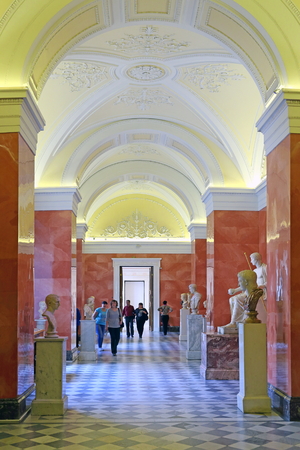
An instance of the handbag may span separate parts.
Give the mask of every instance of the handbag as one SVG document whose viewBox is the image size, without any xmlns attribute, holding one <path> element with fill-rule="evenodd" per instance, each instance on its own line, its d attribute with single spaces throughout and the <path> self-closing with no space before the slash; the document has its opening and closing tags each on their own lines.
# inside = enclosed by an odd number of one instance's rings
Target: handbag
<svg viewBox="0 0 300 450">
<path fill-rule="evenodd" d="M 124 322 L 123 319 L 120 325 L 120 329 L 124 328 Z M 121 315 L 120 309 L 118 307 L 119 315 L 120 320 L 122 316 Z"/>
<path fill-rule="evenodd" d="M 121 325 L 120 323 L 120 328 L 124 328 L 124 322 L 122 321 Z"/>
</svg>

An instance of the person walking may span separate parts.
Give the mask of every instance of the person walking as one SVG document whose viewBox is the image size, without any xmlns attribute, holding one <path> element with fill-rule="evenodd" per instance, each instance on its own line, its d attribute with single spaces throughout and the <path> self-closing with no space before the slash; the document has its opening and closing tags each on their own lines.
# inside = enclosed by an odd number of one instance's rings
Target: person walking
<svg viewBox="0 0 300 450">
<path fill-rule="evenodd" d="M 158 312 L 159 310 L 161 313 L 161 318 L 163 326 L 163 331 L 164 335 L 167 335 L 168 324 L 169 320 L 169 313 L 173 311 L 173 309 L 169 306 L 167 305 L 167 301 L 163 301 L 163 305 L 158 308 Z"/>
<path fill-rule="evenodd" d="M 126 300 L 126 305 L 123 309 L 122 314 L 125 318 L 126 327 L 127 335 L 128 339 L 129 338 L 131 334 L 131 337 L 134 337 L 134 330 L 133 326 L 134 314 L 134 307 L 130 304 L 130 300 Z"/>
<path fill-rule="evenodd" d="M 145 323 L 148 319 L 148 313 L 147 309 L 143 307 L 143 303 L 139 303 L 139 304 L 138 308 L 133 312 L 135 312 L 137 328 L 139 335 L 140 338 L 142 338 L 143 333 L 144 329 L 144 325 Z"/>
<path fill-rule="evenodd" d="M 122 321 L 122 317 L 120 311 L 118 307 L 118 303 L 116 300 L 112 300 L 110 305 L 112 306 L 107 310 L 106 321 L 106 330 L 108 330 L 110 334 L 111 340 L 111 352 L 115 357 L 117 353 L 117 346 L 119 342 L 120 338 L 120 328 Z"/>
<path fill-rule="evenodd" d="M 95 319 L 96 325 L 96 331 L 98 339 L 98 345 L 99 349 L 102 349 L 102 345 L 105 331 L 106 319 L 107 311 L 108 311 L 107 307 L 108 303 L 106 301 L 102 301 L 102 306 L 96 309 L 93 314 L 92 318 Z"/>
</svg>

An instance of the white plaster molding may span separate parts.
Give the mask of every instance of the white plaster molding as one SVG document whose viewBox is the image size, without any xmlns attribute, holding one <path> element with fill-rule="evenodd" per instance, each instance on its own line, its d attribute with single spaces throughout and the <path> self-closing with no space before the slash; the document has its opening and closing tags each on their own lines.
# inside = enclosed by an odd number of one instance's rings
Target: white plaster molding
<svg viewBox="0 0 300 450">
<path fill-rule="evenodd" d="M 44 129 L 45 121 L 31 92 L 26 88 L 19 88 L 15 89 L 0 89 L 0 133 L 8 133 L 19 132 L 35 155 L 36 150 L 38 133 Z"/>
<path fill-rule="evenodd" d="M 188 227 L 188 230 L 190 234 L 191 241 L 193 241 L 196 239 L 206 239 L 207 235 L 207 228 L 206 224 L 195 224 L 191 223 Z"/>
<path fill-rule="evenodd" d="M 64 61 L 53 71 L 49 78 L 55 79 L 61 77 L 64 79 L 63 83 L 68 83 L 71 91 L 79 91 L 85 88 L 90 88 L 95 85 L 103 81 L 108 79 L 107 68 L 96 63 L 93 63 L 81 61 Z"/>
<path fill-rule="evenodd" d="M 202 197 L 202 200 L 206 207 L 206 217 L 212 212 L 216 210 L 223 211 L 258 211 L 258 202 L 257 195 L 255 189 L 250 189 L 242 188 L 237 189 L 231 188 L 213 188 L 211 187 L 206 190 Z"/>
<path fill-rule="evenodd" d="M 160 304 L 160 278 L 161 258 L 112 258 L 113 264 L 113 299 L 120 299 L 120 267 L 153 267 L 153 312 L 157 312 L 157 310 Z M 159 331 L 160 325 L 160 319 L 159 314 L 153 313 L 153 331 Z"/>
<path fill-rule="evenodd" d="M 76 233 L 77 239 L 82 239 L 84 242 L 86 233 L 88 230 L 88 225 L 85 223 L 77 223 L 76 228 Z"/>
<path fill-rule="evenodd" d="M 266 178 L 256 187 L 255 191 L 257 196 L 258 207 L 258 211 L 263 210 L 261 209 L 266 208 L 267 204 L 267 180 Z"/>
<path fill-rule="evenodd" d="M 35 211 L 48 211 L 71 210 L 77 216 L 78 205 L 82 198 L 81 197 L 80 193 L 76 187 L 61 187 L 57 188 L 39 188 L 35 189 Z"/>
<path fill-rule="evenodd" d="M 96 254 L 100 253 L 109 254 L 118 254 L 122 253 L 129 254 L 191 254 L 191 242 L 184 242 L 162 241 L 164 242 L 154 241 L 143 242 L 137 241 L 131 242 L 119 241 L 115 242 L 109 241 L 89 241 L 84 241 L 83 248 L 83 253 L 90 254 Z"/>
<path fill-rule="evenodd" d="M 300 134 L 300 91 L 292 89 L 282 89 L 276 96 L 272 103 L 268 107 L 256 124 L 258 131 L 262 132 L 264 136 L 266 155 L 267 155 L 287 136 L 292 133 Z"/>
</svg>

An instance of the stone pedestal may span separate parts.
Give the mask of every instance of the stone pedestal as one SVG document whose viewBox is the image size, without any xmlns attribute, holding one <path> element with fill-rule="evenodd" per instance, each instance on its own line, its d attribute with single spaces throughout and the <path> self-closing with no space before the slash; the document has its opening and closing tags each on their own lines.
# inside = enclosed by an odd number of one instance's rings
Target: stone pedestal
<svg viewBox="0 0 300 450">
<path fill-rule="evenodd" d="M 201 340 L 201 354 L 202 356 L 200 370 L 200 375 L 206 379 L 229 380 L 239 380 L 239 356 L 238 335 L 222 335 L 215 333 L 202 333 Z"/>
<path fill-rule="evenodd" d="M 266 325 L 254 323 L 245 324 L 239 324 L 239 358 L 240 380 L 240 391 L 237 397 L 237 405 L 240 410 L 245 413 L 271 413 L 271 401 L 267 394 L 267 362 L 266 339 Z"/>
<path fill-rule="evenodd" d="M 66 382 L 66 337 L 61 337 L 57 338 L 39 338 L 35 339 L 36 349 L 36 398 L 32 403 L 32 407 L 31 412 L 33 416 L 47 415 L 64 415 L 67 409 L 68 398 L 65 394 Z"/>
<path fill-rule="evenodd" d="M 37 319 L 35 320 L 36 324 L 36 328 L 39 330 L 45 330 L 46 326 L 46 324 L 47 320 L 45 319 Z"/>
<path fill-rule="evenodd" d="M 83 320 L 80 322 L 81 328 L 81 350 L 79 356 L 79 361 L 95 361 L 96 359 L 95 339 L 96 327 L 94 320 Z"/>
<path fill-rule="evenodd" d="M 203 316 L 194 314 L 188 314 L 187 317 L 187 345 L 186 358 L 189 360 L 193 359 L 194 360 L 201 360 L 201 334 L 204 328 L 204 320 Z"/>
<path fill-rule="evenodd" d="M 179 341 L 187 341 L 187 317 L 190 313 L 190 310 L 188 309 L 181 309 L 180 312 L 180 328 Z"/>
</svg>

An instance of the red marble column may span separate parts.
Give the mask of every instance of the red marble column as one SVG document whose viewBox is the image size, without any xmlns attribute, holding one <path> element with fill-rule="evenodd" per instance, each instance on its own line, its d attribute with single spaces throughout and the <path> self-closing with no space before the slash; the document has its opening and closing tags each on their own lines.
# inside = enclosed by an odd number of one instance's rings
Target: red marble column
<svg viewBox="0 0 300 450">
<path fill-rule="evenodd" d="M 83 313 L 84 299 L 83 285 L 84 287 L 84 276 L 83 267 L 82 256 L 83 240 L 81 239 L 77 239 L 77 249 L 76 247 L 77 255 L 77 307 L 80 311 L 82 316 Z"/>
<path fill-rule="evenodd" d="M 60 298 L 60 307 L 55 313 L 58 325 L 57 329 L 60 336 L 67 336 L 67 356 L 68 360 L 72 360 L 76 355 L 76 263 L 76 218 L 74 212 L 69 210 L 62 211 L 35 211 L 35 257 L 34 261 L 35 269 L 35 303 L 37 309 L 39 301 L 44 300 L 47 295 L 52 293 L 57 294 Z"/>
<path fill-rule="evenodd" d="M 209 324 L 215 327 L 224 325 L 230 322 L 231 314 L 230 316 L 228 289 L 237 287 L 237 273 L 241 271 L 249 268 L 244 255 L 245 251 L 248 257 L 252 253 L 258 251 L 259 237 L 259 212 L 255 211 L 212 211 L 207 218 L 207 317 Z"/>
<path fill-rule="evenodd" d="M 34 154 L 19 133 L 2 133 L 0 137 L 0 226 L 2 237 L 2 242 L 0 248 L 1 324 L 1 352 L 0 385 L 0 419 L 19 419 L 24 413 L 26 408 L 25 401 L 26 397 L 33 389 L 33 347 L 34 331 L 33 308 L 33 264 L 34 242 Z"/>
<path fill-rule="evenodd" d="M 194 239 L 192 243 L 191 268 L 191 283 L 197 285 L 197 289 L 201 296 L 201 301 L 199 307 L 199 314 L 205 315 L 207 310 L 203 307 L 203 303 L 206 299 L 206 249 L 207 245 L 206 243 L 206 239 Z"/>
</svg>

